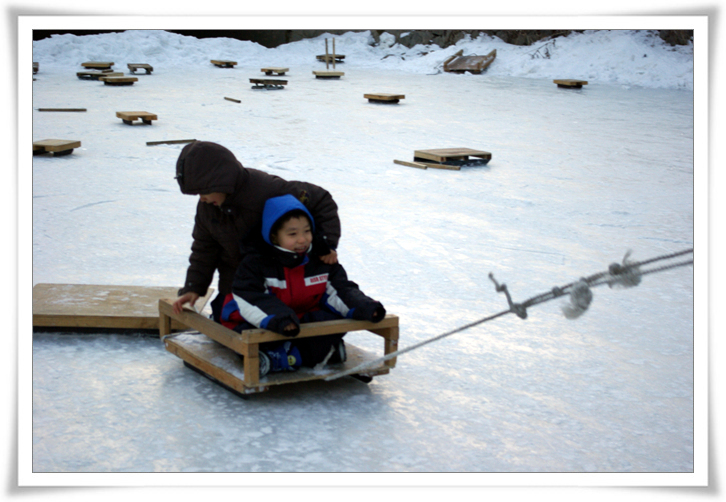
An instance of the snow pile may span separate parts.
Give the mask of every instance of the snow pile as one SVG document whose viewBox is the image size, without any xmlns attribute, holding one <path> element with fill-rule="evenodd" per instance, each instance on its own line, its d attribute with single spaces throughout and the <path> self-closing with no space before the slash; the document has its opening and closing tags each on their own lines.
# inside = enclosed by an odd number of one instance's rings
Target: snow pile
<svg viewBox="0 0 726 502">
<path fill-rule="evenodd" d="M 428 74 L 442 72 L 443 61 L 462 49 L 464 55 L 484 55 L 496 48 L 498 56 L 485 75 L 544 79 L 569 78 L 585 79 L 592 83 L 631 85 L 658 88 L 693 89 L 693 45 L 670 47 L 653 31 L 613 30 L 594 30 L 538 42 L 530 46 L 517 46 L 504 43 L 500 38 L 483 35 L 474 39 L 468 37 L 445 49 L 432 45 L 409 48 L 395 43 L 394 35 L 383 33 L 377 46 L 370 31 L 335 36 L 336 53 L 345 55 L 345 68 L 394 69 L 413 73 Z M 269 49 L 253 42 L 225 38 L 203 39 L 156 30 L 130 30 L 125 32 L 84 36 L 56 35 L 33 43 L 33 60 L 39 62 L 42 68 L 77 67 L 85 60 L 112 61 L 122 68 L 127 63 L 145 62 L 157 67 L 178 69 L 208 65 L 210 59 L 227 59 L 237 61 L 240 68 L 279 65 L 289 66 L 324 53 L 324 39 L 333 35 L 325 35 Z"/>
</svg>

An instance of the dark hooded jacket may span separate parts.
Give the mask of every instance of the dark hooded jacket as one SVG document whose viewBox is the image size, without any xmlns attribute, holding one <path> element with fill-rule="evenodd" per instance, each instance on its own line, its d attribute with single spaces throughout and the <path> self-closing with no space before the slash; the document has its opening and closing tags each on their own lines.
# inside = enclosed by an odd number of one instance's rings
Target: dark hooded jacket
<svg viewBox="0 0 726 502">
<path fill-rule="evenodd" d="M 314 217 L 318 225 L 318 238 L 316 242 L 316 250 L 319 256 L 324 256 L 337 246 L 342 231 L 337 212 L 337 206 L 329 192 L 316 185 L 299 181 L 288 181 L 255 169 L 245 168 L 228 149 L 216 143 L 196 141 L 184 147 L 177 161 L 176 178 L 183 194 L 202 195 L 219 192 L 227 194 L 224 203 L 219 207 L 200 201 L 197 206 L 189 266 L 184 286 L 179 291 L 180 295 L 190 291 L 201 295 L 205 294 L 212 281 L 215 270 L 219 271 L 218 293 L 223 296 L 231 292 L 235 272 L 242 259 L 243 251 L 240 246 L 243 238 L 253 229 L 259 227 L 265 202 L 268 198 L 289 194 L 301 201 Z"/>
</svg>

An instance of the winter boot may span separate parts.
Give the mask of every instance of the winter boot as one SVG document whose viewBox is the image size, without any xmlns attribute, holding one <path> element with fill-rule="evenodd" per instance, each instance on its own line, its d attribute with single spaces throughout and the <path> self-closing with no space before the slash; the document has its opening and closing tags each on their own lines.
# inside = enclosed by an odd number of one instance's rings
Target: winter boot
<svg viewBox="0 0 726 502">
<path fill-rule="evenodd" d="M 274 349 L 260 352 L 260 376 L 263 376 L 269 372 L 296 371 L 301 365 L 301 358 L 298 349 L 288 341 Z M 267 370 L 264 374 L 262 372 L 264 363 Z M 263 362 L 263 357 L 267 359 L 266 363 Z"/>
</svg>

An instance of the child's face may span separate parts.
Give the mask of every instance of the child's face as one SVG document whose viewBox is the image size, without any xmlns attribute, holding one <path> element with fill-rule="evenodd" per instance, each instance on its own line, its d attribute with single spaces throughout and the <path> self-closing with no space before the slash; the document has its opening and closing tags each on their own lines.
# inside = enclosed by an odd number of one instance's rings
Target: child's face
<svg viewBox="0 0 726 502">
<path fill-rule="evenodd" d="M 293 217 L 281 226 L 276 235 L 276 244 L 284 249 L 298 253 L 302 253 L 307 252 L 313 238 L 310 224 L 307 218 L 303 217 Z"/>
<path fill-rule="evenodd" d="M 216 206 L 221 206 L 226 198 L 226 194 L 219 192 L 212 192 L 214 193 L 204 194 L 200 195 L 201 202 L 212 204 Z"/>
</svg>

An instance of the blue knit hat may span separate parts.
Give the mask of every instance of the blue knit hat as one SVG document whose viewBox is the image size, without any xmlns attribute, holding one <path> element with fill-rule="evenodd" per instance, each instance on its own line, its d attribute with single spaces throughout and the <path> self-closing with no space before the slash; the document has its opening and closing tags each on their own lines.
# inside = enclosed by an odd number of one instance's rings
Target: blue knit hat
<svg viewBox="0 0 726 502">
<path fill-rule="evenodd" d="M 311 224 L 314 233 L 314 219 L 306 207 L 297 199 L 290 194 L 271 198 L 266 201 L 263 211 L 262 220 L 262 235 L 265 242 L 272 245 L 270 238 L 270 233 L 272 228 L 277 221 L 286 214 L 294 210 L 302 210 L 308 218 Z"/>
</svg>

